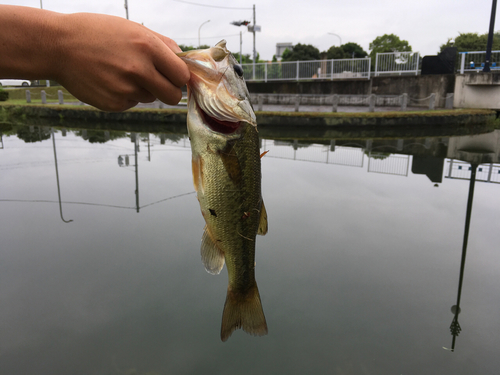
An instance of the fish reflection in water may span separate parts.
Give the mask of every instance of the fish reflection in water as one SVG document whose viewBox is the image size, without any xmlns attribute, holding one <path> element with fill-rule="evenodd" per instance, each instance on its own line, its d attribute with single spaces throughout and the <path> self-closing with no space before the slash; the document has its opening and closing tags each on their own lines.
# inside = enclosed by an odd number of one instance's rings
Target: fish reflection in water
<svg viewBox="0 0 500 375">
<path fill-rule="evenodd" d="M 224 39 L 212 48 L 185 52 L 179 54 L 189 67 L 191 76 L 188 86 L 188 130 L 192 147 L 192 165 L 194 185 L 206 225 L 202 237 L 201 254 L 206 270 L 212 274 L 218 274 L 226 262 L 229 281 L 221 328 L 221 340 L 226 341 L 234 330 L 241 328 L 250 334 L 259 336 L 267 334 L 267 326 L 255 278 L 255 241 L 257 233 L 263 235 L 267 232 L 267 216 L 261 194 L 261 178 L 259 140 L 255 115 L 249 99 L 249 94 L 244 81 L 242 68 L 226 48 Z"/>
</svg>

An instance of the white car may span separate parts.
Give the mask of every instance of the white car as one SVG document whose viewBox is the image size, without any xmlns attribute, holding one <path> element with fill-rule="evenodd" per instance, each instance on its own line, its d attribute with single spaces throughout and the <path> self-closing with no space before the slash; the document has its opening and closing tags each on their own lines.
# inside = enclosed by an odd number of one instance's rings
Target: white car
<svg viewBox="0 0 500 375">
<path fill-rule="evenodd" d="M 0 79 L 0 87 L 3 86 L 30 86 L 31 84 L 32 83 L 28 80 L 20 79 Z"/>
</svg>

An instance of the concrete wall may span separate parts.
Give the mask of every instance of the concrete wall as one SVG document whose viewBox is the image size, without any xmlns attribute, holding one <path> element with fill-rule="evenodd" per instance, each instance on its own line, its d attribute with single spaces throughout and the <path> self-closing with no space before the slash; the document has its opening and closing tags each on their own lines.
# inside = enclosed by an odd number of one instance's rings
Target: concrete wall
<svg viewBox="0 0 500 375">
<path fill-rule="evenodd" d="M 500 74 L 486 73 L 473 73 L 471 74 L 465 74 L 457 75 L 456 79 L 454 101 L 454 107 L 463 108 L 486 108 L 500 110 Z"/>
<path fill-rule="evenodd" d="M 432 93 L 438 94 L 439 98 L 444 98 L 446 94 L 454 92 L 455 80 L 455 75 L 419 75 L 417 76 L 397 76 L 373 77 L 369 80 L 345 80 L 298 82 L 277 81 L 264 83 L 265 82 L 247 82 L 250 93 L 299 94 L 332 95 L 330 94 L 357 95 L 367 95 L 371 94 L 384 95 L 400 95 L 404 93 L 408 94 L 410 98 L 421 99 L 428 97 Z"/>
<path fill-rule="evenodd" d="M 276 81 L 264 83 L 265 82 L 246 82 L 250 93 L 285 94 L 303 94 L 326 95 L 336 94 L 355 95 L 366 95 L 370 93 L 370 80 L 365 80 L 319 81 L 298 82 L 294 81 Z"/>
<path fill-rule="evenodd" d="M 372 86 L 371 93 L 378 95 L 399 95 L 406 92 L 410 98 L 420 99 L 428 97 L 432 93 L 438 94 L 439 98 L 444 98 L 449 93 L 453 93 L 455 84 L 455 75 L 451 74 L 452 75 L 428 75 L 406 76 L 374 77 L 372 80 Z"/>
</svg>

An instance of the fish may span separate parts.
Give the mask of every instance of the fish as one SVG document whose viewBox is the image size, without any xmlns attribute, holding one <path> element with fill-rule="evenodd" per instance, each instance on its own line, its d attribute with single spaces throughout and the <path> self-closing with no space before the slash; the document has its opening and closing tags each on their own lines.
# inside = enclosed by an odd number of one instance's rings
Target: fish
<svg viewBox="0 0 500 375">
<path fill-rule="evenodd" d="M 219 275 L 225 263 L 228 274 L 228 285 L 221 326 L 221 339 L 224 343 L 237 328 L 255 336 L 262 336 L 269 333 L 255 277 L 255 260 L 256 234 L 265 235 L 268 230 L 267 214 L 261 194 L 261 159 L 256 119 L 241 67 L 226 47 L 226 41 L 222 40 L 211 48 L 182 52 L 177 54 L 187 65 L 191 74 L 188 84 L 187 124 L 192 153 L 192 165 L 193 181 L 205 225 L 201 242 L 201 258 L 207 272 Z"/>
</svg>

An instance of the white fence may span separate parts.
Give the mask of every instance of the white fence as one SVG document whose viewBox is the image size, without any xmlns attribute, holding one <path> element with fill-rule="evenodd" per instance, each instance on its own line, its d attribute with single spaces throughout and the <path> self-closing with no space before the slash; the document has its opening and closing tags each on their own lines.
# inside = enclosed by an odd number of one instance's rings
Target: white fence
<svg viewBox="0 0 500 375">
<path fill-rule="evenodd" d="M 500 183 L 500 164 L 496 163 L 491 163 L 487 164 L 480 164 L 477 169 L 476 174 L 476 180 L 479 181 L 495 183 Z M 467 180 L 471 178 L 471 164 L 460 160 L 449 159 L 448 174 L 444 177 L 454 179 L 462 179 Z"/>
<path fill-rule="evenodd" d="M 356 59 L 322 60 L 302 61 L 261 63 L 255 64 L 255 75 L 253 71 L 253 64 L 243 64 L 244 77 L 246 81 L 253 81 L 255 76 L 256 81 L 295 80 L 293 81 L 304 80 L 327 79 L 331 80 L 336 79 L 351 79 L 355 78 L 362 79 L 370 79 L 371 60 L 368 58 L 359 58 Z"/>
<path fill-rule="evenodd" d="M 255 73 L 253 64 L 243 64 L 244 77 L 246 81 L 267 81 L 290 80 L 296 81 L 303 80 L 313 80 L 320 79 L 324 80 L 345 79 L 370 79 L 371 75 L 387 75 L 418 74 L 420 57 L 418 52 L 392 52 L 388 53 L 377 53 L 376 58 L 375 71 L 371 73 L 371 58 L 344 59 L 324 60 L 281 62 L 259 63 L 255 64 Z"/>
<path fill-rule="evenodd" d="M 384 75 L 392 75 L 413 74 L 417 75 L 419 71 L 419 52 L 392 52 L 390 53 L 376 53 L 375 76 Z"/>
<path fill-rule="evenodd" d="M 397 175 L 404 176 L 408 176 L 408 172 L 410 168 L 411 155 L 396 154 L 392 154 L 388 155 L 370 152 L 368 162 L 368 172 L 372 172 L 379 173 Z"/>
<path fill-rule="evenodd" d="M 363 167 L 364 159 L 364 148 L 342 146 L 335 146 L 335 141 L 331 140 L 330 145 L 308 144 L 301 144 L 298 140 L 288 141 L 268 140 L 262 139 L 261 149 L 269 152 L 266 157 L 312 162 L 331 164 L 356 167 Z"/>
<path fill-rule="evenodd" d="M 484 67 L 485 59 L 486 55 L 486 51 L 473 51 L 471 52 L 461 52 L 459 53 L 461 57 L 460 62 L 460 67 L 459 72 L 462 74 L 473 71 L 476 72 L 481 71 Z M 491 51 L 490 68 L 492 70 L 496 70 L 500 69 L 500 51 Z"/>
</svg>

